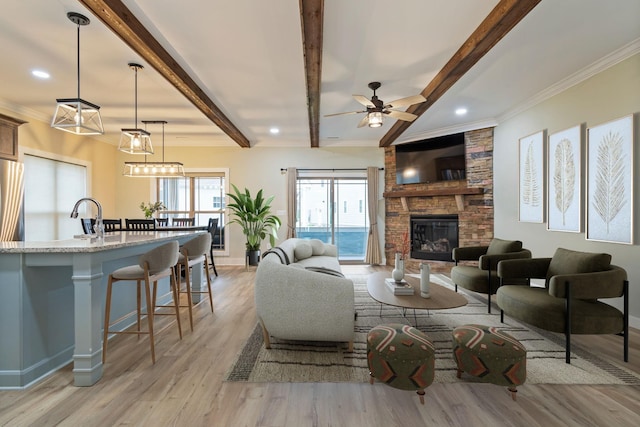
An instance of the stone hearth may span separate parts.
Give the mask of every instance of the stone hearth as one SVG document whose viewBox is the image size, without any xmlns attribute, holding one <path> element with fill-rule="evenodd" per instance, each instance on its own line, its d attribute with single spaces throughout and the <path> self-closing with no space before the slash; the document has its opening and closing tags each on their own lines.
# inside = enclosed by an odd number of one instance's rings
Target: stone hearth
<svg viewBox="0 0 640 427">
<path fill-rule="evenodd" d="M 458 215 L 459 225 L 459 246 L 487 245 L 493 237 L 494 208 L 493 203 L 493 128 L 465 132 L 466 158 L 466 180 L 454 181 L 446 181 L 424 184 L 414 184 L 400 185 L 396 184 L 395 154 L 395 146 L 385 147 L 385 188 L 384 192 L 386 212 L 385 235 L 385 253 L 387 265 L 393 265 L 395 251 L 403 233 L 409 229 L 410 215 Z M 442 261 L 429 261 L 432 271 L 449 272 L 454 263 Z M 405 262 L 405 268 L 411 272 L 418 272 L 421 260 L 411 258 Z"/>
</svg>

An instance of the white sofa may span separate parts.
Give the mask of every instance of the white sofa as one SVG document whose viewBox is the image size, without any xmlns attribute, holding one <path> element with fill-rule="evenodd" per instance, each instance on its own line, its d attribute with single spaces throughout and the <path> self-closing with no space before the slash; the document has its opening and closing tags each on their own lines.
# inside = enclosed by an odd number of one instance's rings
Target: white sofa
<svg viewBox="0 0 640 427">
<path fill-rule="evenodd" d="M 270 336 L 282 339 L 293 340 L 347 342 L 349 351 L 353 351 L 354 327 L 354 291 L 353 282 L 342 275 L 337 256 L 337 247 L 315 239 L 301 239 L 295 238 L 286 240 L 277 247 L 267 251 L 258 265 L 255 282 L 255 300 L 258 319 L 261 324 L 266 348 L 270 348 Z"/>
</svg>

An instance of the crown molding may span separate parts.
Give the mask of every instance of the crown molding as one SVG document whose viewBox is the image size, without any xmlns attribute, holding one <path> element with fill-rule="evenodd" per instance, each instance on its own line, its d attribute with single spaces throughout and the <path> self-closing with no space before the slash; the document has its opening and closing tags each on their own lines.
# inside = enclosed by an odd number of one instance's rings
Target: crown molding
<svg viewBox="0 0 640 427">
<path fill-rule="evenodd" d="M 498 123 L 501 123 L 525 111 L 546 100 L 551 98 L 584 81 L 604 71 L 637 54 L 640 53 L 640 37 L 581 70 L 554 84 L 523 103 L 508 111 L 498 118 Z"/>
<path fill-rule="evenodd" d="M 424 132 L 410 134 L 401 139 L 399 138 L 393 145 L 427 139 L 464 132 L 493 127 L 497 126 L 498 122 L 495 118 L 489 118 L 477 121 L 465 123 L 453 126 L 444 127 Z"/>
<path fill-rule="evenodd" d="M 16 104 L 8 102 L 4 100 L 0 100 L 0 108 L 20 116 L 24 119 L 26 118 L 33 119 L 47 123 L 51 123 L 51 116 L 48 116 L 38 111 Z"/>
</svg>

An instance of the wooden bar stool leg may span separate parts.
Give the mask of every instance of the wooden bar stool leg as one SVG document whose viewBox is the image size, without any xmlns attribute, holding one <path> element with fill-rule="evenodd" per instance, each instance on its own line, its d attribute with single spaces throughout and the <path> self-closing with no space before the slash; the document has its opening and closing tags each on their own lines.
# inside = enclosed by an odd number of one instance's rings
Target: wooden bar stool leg
<svg viewBox="0 0 640 427">
<path fill-rule="evenodd" d="M 138 341 L 140 339 L 141 325 L 141 287 L 142 285 L 140 280 L 137 280 L 136 286 L 137 302 L 137 333 L 138 331 L 137 337 Z"/>
<path fill-rule="evenodd" d="M 149 281 L 145 278 L 145 293 L 147 309 L 148 326 L 150 342 L 150 346 L 152 361 L 155 365 L 155 353 L 154 342 L 153 323 L 154 321 L 153 316 L 154 312 L 151 298 L 150 285 Z"/>
<path fill-rule="evenodd" d="M 109 324 L 110 318 L 111 296 L 113 279 L 112 276 L 109 276 L 108 283 L 106 299 L 105 314 L 105 318 L 103 328 L 103 335 L 102 358 L 102 363 L 104 364 L 106 360 L 106 355 L 108 340 Z"/>
<path fill-rule="evenodd" d="M 190 268 L 187 260 L 187 264 L 184 265 L 185 271 L 186 288 L 187 298 L 187 302 L 189 314 L 190 326 L 192 332 L 193 330 L 193 325 L 192 304 L 193 306 L 192 300 L 191 285 Z"/>
<path fill-rule="evenodd" d="M 176 318 L 178 326 L 180 339 L 182 339 L 181 322 L 179 311 L 179 297 L 177 281 L 175 271 L 171 269 L 170 281 L 170 285 L 172 292 L 174 304 L 175 314 L 176 312 Z"/>
<path fill-rule="evenodd" d="M 211 312 L 213 313 L 214 312 L 213 305 L 212 293 L 210 276 L 209 275 L 209 267 L 207 259 L 205 254 L 204 265 L 204 269 L 206 277 L 207 284 L 210 303 Z M 217 272 L 216 275 L 217 277 Z"/>
</svg>

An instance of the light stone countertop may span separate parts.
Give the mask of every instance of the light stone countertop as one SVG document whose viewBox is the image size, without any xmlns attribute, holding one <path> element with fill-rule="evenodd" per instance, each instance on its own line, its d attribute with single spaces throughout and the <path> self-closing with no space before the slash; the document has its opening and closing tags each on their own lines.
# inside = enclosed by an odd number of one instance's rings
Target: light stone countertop
<svg viewBox="0 0 640 427">
<path fill-rule="evenodd" d="M 65 240 L 45 241 L 40 242 L 36 241 L 30 241 L 26 242 L 22 241 L 0 242 L 0 254 L 5 253 L 84 253 L 97 252 L 148 243 L 154 241 L 168 241 L 180 236 L 191 234 L 195 235 L 204 233 L 207 231 L 118 231 L 106 233 L 104 239 L 89 238 L 84 237 Z"/>
</svg>

